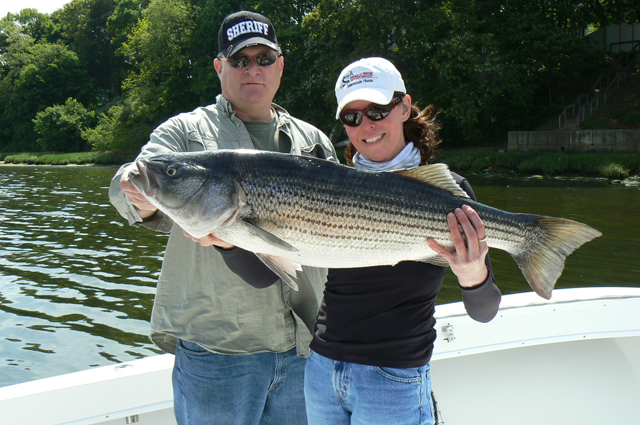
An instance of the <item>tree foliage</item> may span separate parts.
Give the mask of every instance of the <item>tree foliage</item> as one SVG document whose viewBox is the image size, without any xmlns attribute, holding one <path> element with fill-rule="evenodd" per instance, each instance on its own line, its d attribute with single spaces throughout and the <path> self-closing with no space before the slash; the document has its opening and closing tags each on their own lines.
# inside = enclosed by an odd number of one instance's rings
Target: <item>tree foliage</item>
<svg viewBox="0 0 640 425">
<path fill-rule="evenodd" d="M 107 24 L 109 17 L 113 14 L 118 0 L 74 0 L 55 14 L 64 41 L 78 56 L 82 65 L 86 70 L 96 88 L 112 95 L 120 92 L 121 81 L 116 80 L 118 66 L 123 66 L 116 61 L 114 47 L 112 43 L 113 35 Z"/>
<path fill-rule="evenodd" d="M 559 112 L 574 96 L 589 87 L 605 60 L 603 52 L 594 52 L 582 34 L 586 27 L 598 28 L 611 23 L 640 21 L 640 7 L 632 0 L 507 0 L 401 0 L 386 2 L 364 0 L 74 0 L 49 16 L 28 8 L 0 19 L 0 151 L 52 148 L 55 138 L 74 127 L 73 141 L 55 148 L 137 149 L 155 126 L 173 115 L 213 102 L 221 87 L 212 63 L 217 54 L 218 28 L 226 15 L 242 9 L 261 12 L 273 21 L 285 58 L 285 72 L 276 101 L 295 115 L 323 129 L 336 142 L 345 137 L 344 130 L 335 119 L 334 80 L 345 65 L 362 57 L 383 56 L 394 62 L 403 75 L 409 93 L 419 106 L 434 104 L 444 125 L 442 133 L 448 146 L 492 144 L 506 140 L 507 131 L 532 129 Z M 97 116 L 89 128 L 78 124 L 81 116 Z M 78 142 L 77 128 L 85 142 Z"/>
<path fill-rule="evenodd" d="M 12 22 L 20 26 L 23 34 L 31 36 L 35 42 L 56 42 L 59 38 L 59 28 L 49 15 L 38 12 L 36 9 L 23 9 L 17 14 L 9 14 L 6 22 Z"/>
<path fill-rule="evenodd" d="M 64 105 L 55 105 L 47 108 L 43 111 L 37 113 L 34 121 L 33 119 L 35 132 L 41 137 L 37 139 L 37 143 L 42 151 L 70 152 L 81 152 L 86 151 L 88 147 L 82 136 L 83 131 L 87 128 L 93 119 L 94 113 L 89 111 L 79 102 L 76 99 L 68 98 Z"/>
<path fill-rule="evenodd" d="M 182 0 L 153 0 L 143 12 L 142 18 L 134 28 L 128 42 L 123 45 L 124 54 L 131 60 L 137 71 L 130 73 L 124 85 L 129 95 L 150 106 L 147 112 L 151 114 L 150 119 L 155 121 L 182 111 L 185 107 L 191 109 L 198 106 L 191 89 L 193 64 L 188 47 L 192 30 L 193 8 L 189 2 Z"/>
<path fill-rule="evenodd" d="M 8 139 L 7 145 L 14 150 L 32 150 L 36 147 L 33 120 L 37 113 L 52 105 L 63 103 L 70 97 L 76 98 L 82 102 L 89 103 L 93 102 L 92 86 L 87 80 L 86 72 L 80 65 L 77 55 L 61 44 L 38 43 L 20 50 L 8 58 L 17 66 L 11 69 L 0 83 L 2 89 L 0 123 L 3 129 L 2 137 Z"/>
</svg>

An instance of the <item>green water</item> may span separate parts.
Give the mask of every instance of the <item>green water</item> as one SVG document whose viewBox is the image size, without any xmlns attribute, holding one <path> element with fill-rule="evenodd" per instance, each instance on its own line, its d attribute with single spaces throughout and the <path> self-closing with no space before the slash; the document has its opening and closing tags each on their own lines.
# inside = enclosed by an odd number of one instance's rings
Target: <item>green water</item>
<svg viewBox="0 0 640 425">
<path fill-rule="evenodd" d="M 160 353 L 147 339 L 155 286 L 166 241 L 166 235 L 129 227 L 108 202 L 108 186 L 116 167 L 63 167 L 1 166 L 0 171 L 0 386 L 131 360 Z M 640 187 L 589 181 L 523 179 L 515 180 L 469 176 L 479 201 L 510 211 L 535 213 L 570 218 L 587 223 L 603 232 L 603 236 L 584 246 L 570 256 L 557 287 L 608 286 L 640 286 L 640 248 L 637 213 L 640 208 Z M 531 290 L 516 265 L 506 253 L 492 250 L 491 255 L 498 284 L 504 294 Z M 439 298 L 439 303 L 458 301 L 460 296 L 456 283 L 449 275 Z"/>
<path fill-rule="evenodd" d="M 635 182 L 613 184 L 605 180 L 581 180 L 562 178 L 551 179 L 531 178 L 508 179 L 503 177 L 470 176 L 469 180 L 479 201 L 512 212 L 522 212 L 568 218 L 588 224 L 602 232 L 602 236 L 582 246 L 567 258 L 564 271 L 556 284 L 556 288 L 565 288 L 611 286 L 625 286 L 640 287 L 640 229 L 637 214 L 640 209 L 640 186 Z M 531 291 L 514 260 L 505 251 L 491 250 L 490 255 L 496 279 L 503 294 Z M 459 300 L 459 291 L 450 272 L 439 298 L 439 304 Z"/>
<path fill-rule="evenodd" d="M 0 170 L 0 386 L 153 355 L 160 352 L 146 338 L 156 282 L 167 237 L 144 230 L 139 231 L 126 225 L 108 201 L 108 186 L 116 167 L 56 167 L 2 166 Z"/>
</svg>

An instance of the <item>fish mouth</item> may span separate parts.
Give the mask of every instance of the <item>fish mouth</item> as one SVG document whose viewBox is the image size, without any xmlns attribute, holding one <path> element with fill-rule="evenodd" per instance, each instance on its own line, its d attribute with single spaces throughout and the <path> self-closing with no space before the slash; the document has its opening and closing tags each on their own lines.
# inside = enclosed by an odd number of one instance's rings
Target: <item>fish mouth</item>
<svg viewBox="0 0 640 425">
<path fill-rule="evenodd" d="M 135 163 L 137 169 L 135 173 L 130 173 L 130 180 L 136 189 L 145 195 L 151 197 L 153 197 L 161 186 L 161 184 L 154 174 L 151 166 L 151 162 L 143 158 L 139 158 Z"/>
</svg>

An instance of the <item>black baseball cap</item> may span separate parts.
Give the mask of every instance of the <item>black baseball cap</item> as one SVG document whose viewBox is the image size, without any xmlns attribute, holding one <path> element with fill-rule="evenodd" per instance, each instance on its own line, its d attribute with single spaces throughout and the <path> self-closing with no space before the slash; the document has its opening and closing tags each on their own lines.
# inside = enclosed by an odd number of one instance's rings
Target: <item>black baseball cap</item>
<svg viewBox="0 0 640 425">
<path fill-rule="evenodd" d="M 227 16 L 223 22 L 218 35 L 219 40 L 218 43 L 219 56 L 228 57 L 233 55 L 245 47 L 257 45 L 264 45 L 280 53 L 280 48 L 276 37 L 275 30 L 270 20 L 264 16 L 260 14 L 248 11 L 240 11 Z"/>
</svg>

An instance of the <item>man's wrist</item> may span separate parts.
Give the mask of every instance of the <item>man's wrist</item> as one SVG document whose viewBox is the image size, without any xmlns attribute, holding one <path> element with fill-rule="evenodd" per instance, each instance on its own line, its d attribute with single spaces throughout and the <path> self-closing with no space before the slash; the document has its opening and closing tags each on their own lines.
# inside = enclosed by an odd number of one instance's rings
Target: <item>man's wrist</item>
<svg viewBox="0 0 640 425">
<path fill-rule="evenodd" d="M 150 218 L 156 214 L 157 213 L 157 209 L 153 210 L 143 210 L 138 208 L 134 206 L 135 209 L 141 219 L 145 220 Z"/>
</svg>

